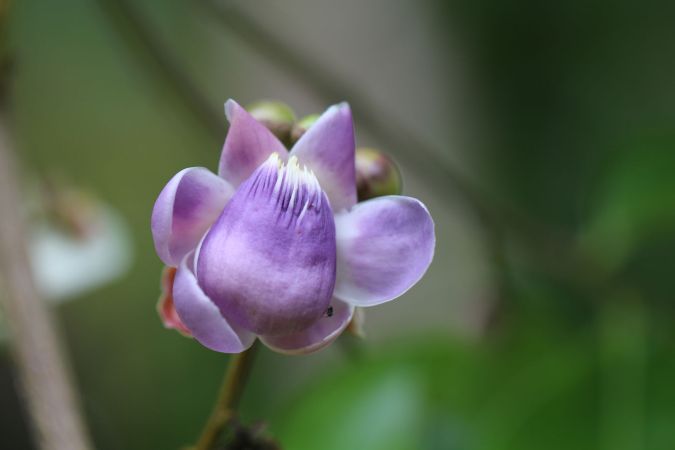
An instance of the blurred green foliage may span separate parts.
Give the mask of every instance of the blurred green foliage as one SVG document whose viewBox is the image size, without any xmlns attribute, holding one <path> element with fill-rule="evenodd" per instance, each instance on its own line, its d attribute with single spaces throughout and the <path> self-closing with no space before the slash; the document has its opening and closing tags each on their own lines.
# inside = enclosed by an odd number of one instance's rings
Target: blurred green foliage
<svg viewBox="0 0 675 450">
<path fill-rule="evenodd" d="M 508 286 L 494 314 L 494 322 L 479 342 L 432 332 L 390 340 L 386 346 L 367 345 L 361 356 L 353 357 L 339 344 L 318 355 L 290 359 L 262 351 L 244 400 L 242 415 L 246 421 L 267 420 L 272 434 L 289 450 L 609 449 L 627 450 L 675 448 L 675 311 L 672 286 L 675 246 L 675 79 L 673 4 L 666 2 L 603 2 L 465 1 L 431 2 L 439 36 L 462 43 L 481 95 L 480 183 L 494 196 L 517 207 L 542 224 L 570 235 L 572 244 L 591 256 L 602 272 L 598 285 L 590 288 L 561 279 L 535 264 L 509 259 L 502 269 Z M 191 442 L 209 409 L 228 359 L 162 329 L 155 315 L 161 265 L 155 256 L 149 233 L 149 215 L 156 195 L 170 176 L 185 166 L 214 167 L 221 143 L 187 108 L 157 68 L 148 71 L 142 58 L 130 51 L 96 1 L 69 0 L 50 7 L 35 1 L 19 2 L 14 7 L 12 31 L 16 61 L 13 101 L 16 137 L 25 167 L 39 173 L 63 173 L 121 211 L 134 231 L 136 260 L 129 277 L 59 308 L 82 389 L 87 416 L 99 449 L 169 449 Z M 142 2 L 141 9 L 163 33 L 175 54 L 187 55 L 186 68 L 204 86 L 217 86 L 216 107 L 227 93 L 226 51 L 215 65 L 200 19 L 187 2 Z M 26 433 L 16 433 L 16 411 L 7 409 L 0 405 L 0 443 L 3 448 L 23 448 Z M 0 377 L 4 400 L 11 381 Z"/>
</svg>

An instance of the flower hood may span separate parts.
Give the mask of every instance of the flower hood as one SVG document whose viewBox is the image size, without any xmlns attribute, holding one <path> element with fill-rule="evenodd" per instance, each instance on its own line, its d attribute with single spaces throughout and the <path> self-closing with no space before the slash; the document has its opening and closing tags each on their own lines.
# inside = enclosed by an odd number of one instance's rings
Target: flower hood
<svg viewBox="0 0 675 450">
<path fill-rule="evenodd" d="M 432 260 L 435 244 L 434 225 L 426 207 L 416 199 L 403 196 L 380 197 L 357 204 L 354 130 L 350 107 L 345 103 L 331 106 L 297 142 L 289 152 L 274 135 L 232 99 L 224 106 L 230 126 L 222 152 L 217 175 L 204 168 L 196 167 L 184 169 L 172 178 L 159 195 L 152 213 L 152 233 L 158 255 L 167 266 L 177 267 L 172 295 L 176 312 L 185 328 L 202 344 L 216 351 L 234 353 L 244 351 L 258 337 L 270 348 L 287 354 L 308 353 L 327 346 L 346 328 L 353 316 L 355 307 L 368 307 L 395 299 L 409 289 L 422 277 Z"/>
</svg>

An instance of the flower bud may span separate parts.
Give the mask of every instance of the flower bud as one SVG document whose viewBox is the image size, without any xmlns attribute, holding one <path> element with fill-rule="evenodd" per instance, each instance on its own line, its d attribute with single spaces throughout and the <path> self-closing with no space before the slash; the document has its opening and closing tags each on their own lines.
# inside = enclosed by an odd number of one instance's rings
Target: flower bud
<svg viewBox="0 0 675 450">
<path fill-rule="evenodd" d="M 284 103 L 276 101 L 260 101 L 250 105 L 245 109 L 259 122 L 266 126 L 279 140 L 287 146 L 289 146 L 291 133 L 295 122 L 295 115 L 292 109 Z"/>
<path fill-rule="evenodd" d="M 401 175 L 397 165 L 389 156 L 382 152 L 371 148 L 358 148 L 356 151 L 356 177 L 358 201 L 362 201 L 381 196 L 390 195 L 397 195 L 401 193 L 402 183 Z"/>
<path fill-rule="evenodd" d="M 294 124 L 291 131 L 290 138 L 291 143 L 293 144 L 299 140 L 300 138 L 314 123 L 319 118 L 319 114 L 311 114 L 304 117 Z"/>
</svg>

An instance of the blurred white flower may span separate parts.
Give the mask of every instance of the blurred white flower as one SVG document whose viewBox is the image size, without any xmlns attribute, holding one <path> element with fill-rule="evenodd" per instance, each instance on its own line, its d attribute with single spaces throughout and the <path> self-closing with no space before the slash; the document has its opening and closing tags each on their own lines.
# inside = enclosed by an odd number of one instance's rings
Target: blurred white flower
<svg viewBox="0 0 675 450">
<path fill-rule="evenodd" d="M 95 214 L 89 217 L 95 221 L 86 233 L 75 234 L 55 225 L 49 221 L 42 221 L 32 225 L 29 235 L 29 254 L 37 288 L 46 300 L 60 302 L 109 282 L 122 276 L 130 267 L 132 256 L 132 248 L 128 229 L 119 214 L 111 208 L 97 203 L 95 207 Z"/>
</svg>

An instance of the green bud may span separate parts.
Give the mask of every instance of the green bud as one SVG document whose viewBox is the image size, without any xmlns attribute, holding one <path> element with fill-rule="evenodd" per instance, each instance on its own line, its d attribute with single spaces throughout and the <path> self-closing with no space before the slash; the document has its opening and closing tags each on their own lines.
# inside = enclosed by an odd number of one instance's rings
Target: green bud
<svg viewBox="0 0 675 450">
<path fill-rule="evenodd" d="M 306 116 L 305 116 L 298 121 L 296 125 L 301 128 L 302 128 L 306 131 L 309 128 L 317 121 L 320 116 L 319 114 L 311 114 Z"/>
<path fill-rule="evenodd" d="M 304 117 L 294 124 L 292 129 L 290 138 L 292 143 L 297 142 L 304 133 L 316 122 L 319 117 L 319 114 L 311 114 Z"/>
<path fill-rule="evenodd" d="M 356 151 L 356 177 L 358 201 L 362 201 L 381 196 L 390 195 L 397 195 L 401 193 L 402 185 L 402 178 L 397 165 L 389 156 L 378 150 L 370 148 L 358 148 Z"/>
<path fill-rule="evenodd" d="M 245 109 L 257 120 L 264 125 L 282 142 L 288 146 L 290 143 L 290 137 L 295 121 L 295 115 L 293 111 L 289 106 L 282 102 L 276 101 L 260 101 L 250 105 Z"/>
</svg>

